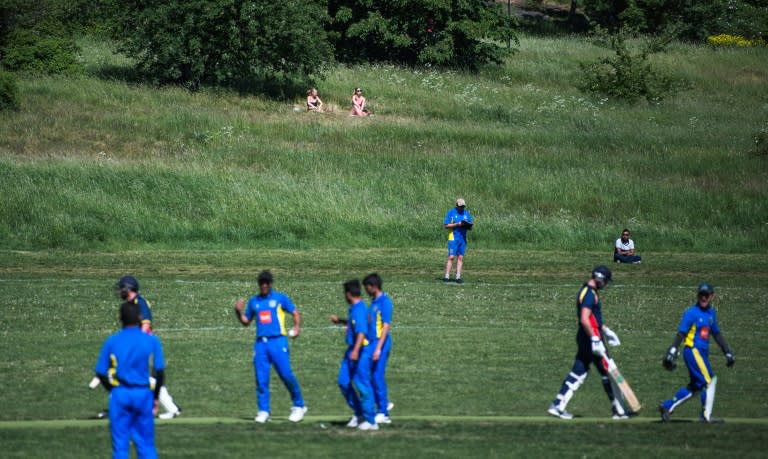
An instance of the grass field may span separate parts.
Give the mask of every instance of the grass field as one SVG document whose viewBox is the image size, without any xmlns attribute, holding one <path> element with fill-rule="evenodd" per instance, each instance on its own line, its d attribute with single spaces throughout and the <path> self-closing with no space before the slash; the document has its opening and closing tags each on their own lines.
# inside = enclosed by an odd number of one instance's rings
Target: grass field
<svg viewBox="0 0 768 459">
<path fill-rule="evenodd" d="M 592 266 L 609 258 L 605 253 L 562 254 L 530 251 L 472 250 L 467 257 L 466 285 L 444 285 L 438 281 L 444 250 L 330 250 L 71 252 L 3 252 L 0 261 L 3 351 L 14 358 L 4 360 L 0 374 L 0 440 L 13 457 L 101 457 L 109 450 L 108 427 L 104 421 L 86 420 L 105 405 L 105 394 L 86 389 L 101 341 L 118 326 L 112 282 L 126 271 L 138 275 L 147 298 L 154 303 L 156 329 L 168 353 L 168 387 L 185 412 L 179 420 L 158 423 L 158 443 L 162 457 L 244 456 L 257 452 L 280 457 L 336 457 L 366 448 L 375 457 L 488 457 L 535 456 L 600 457 L 620 451 L 627 457 L 756 457 L 768 427 L 768 404 L 759 392 L 768 378 L 768 359 L 764 353 L 768 261 L 756 255 L 646 253 L 644 265 L 614 267 L 615 282 L 604 294 L 606 322 L 619 333 L 623 344 L 612 353 L 645 406 L 640 416 L 627 423 L 611 421 L 609 407 L 597 378 L 592 375 L 568 407 L 580 418 L 570 423 L 546 417 L 545 410 L 573 361 L 575 325 L 573 296 Z M 394 424 L 371 436 L 349 432 L 340 425 L 348 414 L 334 381 L 343 346 L 342 330 L 329 325 L 328 315 L 345 311 L 340 281 L 379 271 L 396 304 L 395 345 L 389 376 Z M 254 331 L 237 325 L 230 309 L 235 298 L 255 292 L 254 278 L 263 267 L 276 273 L 276 287 L 290 294 L 303 311 L 304 333 L 292 346 L 292 360 L 310 410 L 307 420 L 297 427 L 286 422 L 290 400 L 278 380 L 272 379 L 274 423 L 258 427 L 250 421 L 255 414 L 254 384 L 250 357 Z M 726 371 L 721 353 L 713 351 L 713 367 L 720 377 L 715 415 L 726 420 L 721 426 L 696 423 L 698 401 L 683 406 L 670 425 L 657 424 L 655 405 L 687 380 L 684 369 L 668 374 L 659 363 L 672 338 L 682 309 L 693 301 L 695 285 L 705 278 L 717 285 L 720 323 L 739 360 L 734 368 Z"/>
<path fill-rule="evenodd" d="M 768 382 L 766 306 L 768 302 L 768 156 L 756 149 L 755 137 L 768 121 L 768 49 L 723 49 L 677 44 L 652 60 L 659 68 L 689 81 L 691 88 L 660 103 L 629 105 L 578 92 L 579 64 L 606 54 L 578 36 L 556 39 L 523 37 L 519 52 L 504 65 L 474 73 L 383 65 L 339 66 L 318 87 L 325 102 L 340 108 L 324 117 L 292 110 L 302 97 L 284 101 L 212 88 L 193 93 L 174 87 L 149 87 L 130 79 L 130 62 L 99 41 L 82 39 L 85 75 L 74 78 L 22 78 L 19 111 L 0 113 L 0 341 L 5 358 L 0 363 L 0 443 L 3 457 L 105 457 L 110 449 L 107 423 L 89 419 L 106 405 L 105 393 L 86 389 L 101 342 L 119 327 L 113 284 L 124 273 L 136 274 L 155 309 L 155 329 L 166 347 L 169 389 L 185 411 L 180 419 L 158 423 L 158 443 L 162 457 L 337 457 L 363 453 L 373 457 L 759 457 L 768 431 L 768 402 L 762 394 Z M 367 436 L 339 425 L 349 415 L 334 382 L 343 349 L 341 329 L 331 326 L 327 316 L 345 312 L 340 282 L 378 270 L 395 302 L 394 351 L 389 374 L 394 424 Z M 574 295 L 594 264 L 609 262 L 613 243 L 623 227 L 630 227 L 644 261 L 640 266 L 613 266 L 615 282 L 605 293 L 605 319 L 623 340 L 613 355 L 646 408 L 629 422 L 614 422 L 597 377 L 590 377 L 568 408 L 579 417 L 566 423 L 544 413 L 573 361 L 575 328 Z M 256 274 L 266 267 L 276 273 L 276 288 L 289 294 L 303 311 L 304 329 L 290 351 L 310 412 L 301 425 L 287 424 L 289 399 L 278 381 L 273 379 L 273 423 L 260 427 L 251 422 L 256 411 L 251 353 L 254 331 L 237 325 L 230 309 L 238 296 L 254 294 Z M 697 402 L 688 402 L 668 425 L 657 423 L 656 405 L 687 381 L 684 369 L 668 374 L 660 364 L 684 308 L 693 302 L 695 286 L 705 279 L 717 286 L 719 320 L 739 360 L 730 371 L 716 349 L 711 360 L 720 378 L 715 412 L 726 424 L 699 424 Z M 460 194 L 476 218 L 462 286 L 440 283 L 445 254 L 442 216 Z M 345 107 L 354 86 L 363 86 L 376 117 L 349 119 Z"/>
</svg>

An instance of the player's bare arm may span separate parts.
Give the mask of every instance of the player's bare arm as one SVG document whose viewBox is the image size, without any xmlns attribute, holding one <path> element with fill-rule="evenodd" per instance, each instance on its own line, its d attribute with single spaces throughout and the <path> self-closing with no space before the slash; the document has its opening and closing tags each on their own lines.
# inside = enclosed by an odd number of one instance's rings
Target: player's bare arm
<svg viewBox="0 0 768 459">
<path fill-rule="evenodd" d="M 294 339 L 299 336 L 300 332 L 301 320 L 300 312 L 299 314 L 298 310 L 294 310 L 292 314 L 294 325 L 289 335 Z"/>
<path fill-rule="evenodd" d="M 348 324 L 347 323 L 347 320 L 339 317 L 335 315 L 331 315 L 330 317 L 330 321 L 335 324 L 344 325 Z"/>
<path fill-rule="evenodd" d="M 234 309 L 235 314 L 240 323 L 244 326 L 247 326 L 251 323 L 243 313 L 245 301 L 242 297 L 236 303 Z"/>
<path fill-rule="evenodd" d="M 350 353 L 350 360 L 355 362 L 359 360 L 360 349 L 362 348 L 363 343 L 365 339 L 365 335 L 362 333 L 357 333 L 355 343 Z"/>
<path fill-rule="evenodd" d="M 377 346 L 373 354 L 372 359 L 377 362 L 380 358 L 382 349 L 385 342 L 387 338 L 390 327 L 389 323 L 384 323 L 382 326 L 381 336 L 378 341 Z"/>
</svg>

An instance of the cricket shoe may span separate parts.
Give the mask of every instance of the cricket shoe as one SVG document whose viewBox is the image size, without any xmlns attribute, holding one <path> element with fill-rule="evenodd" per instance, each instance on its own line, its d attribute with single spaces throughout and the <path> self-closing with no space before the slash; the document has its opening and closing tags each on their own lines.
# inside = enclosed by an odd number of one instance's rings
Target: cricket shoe
<svg viewBox="0 0 768 459">
<path fill-rule="evenodd" d="M 109 417 L 109 414 L 108 409 L 105 409 L 97 413 L 95 417 L 98 419 L 105 419 Z"/>
<path fill-rule="evenodd" d="M 158 415 L 158 419 L 165 420 L 173 419 L 181 414 L 181 410 L 178 410 L 174 412 L 165 412 Z"/>
<path fill-rule="evenodd" d="M 622 420 L 629 419 L 630 416 L 628 414 L 624 413 L 618 413 L 618 412 L 614 410 L 612 415 L 612 419 L 615 420 Z"/>
<path fill-rule="evenodd" d="M 304 415 L 309 409 L 306 407 L 302 407 L 294 406 L 291 408 L 291 412 L 288 418 L 289 421 L 294 422 L 299 422 L 303 419 Z"/>
<path fill-rule="evenodd" d="M 346 427 L 351 428 L 357 428 L 359 424 L 359 422 L 357 416 L 352 416 L 352 417 L 346 425 Z"/>
<path fill-rule="evenodd" d="M 379 430 L 379 428 L 378 424 L 374 423 L 372 424 L 367 421 L 363 421 L 363 422 L 359 424 L 357 428 L 358 430 L 369 431 Z"/>
<path fill-rule="evenodd" d="M 573 415 L 565 410 L 561 410 L 557 408 L 557 406 L 553 403 L 549 408 L 547 412 L 551 415 L 560 418 L 560 419 L 569 420 L 573 419 Z"/>
<path fill-rule="evenodd" d="M 449 284 L 451 282 L 450 279 L 451 278 L 445 277 L 447 278 L 443 278 L 443 283 L 445 284 Z"/>
<path fill-rule="evenodd" d="M 395 406 L 395 404 L 391 402 L 389 402 L 387 406 L 387 412 L 392 411 Z"/>
<path fill-rule="evenodd" d="M 267 422 L 271 419 L 270 414 L 269 412 L 263 411 L 259 411 L 254 419 L 255 423 L 260 423 L 262 424 Z"/>
<path fill-rule="evenodd" d="M 389 416 L 383 413 L 377 413 L 375 417 L 375 420 L 376 424 L 391 424 L 391 420 Z"/>
<path fill-rule="evenodd" d="M 662 422 L 669 422 L 671 413 L 670 413 L 669 409 L 666 408 L 663 403 L 659 405 L 659 409 Z"/>
<path fill-rule="evenodd" d="M 455 282 L 458 284 L 462 284 L 465 282 L 460 278 L 456 278 Z"/>
</svg>

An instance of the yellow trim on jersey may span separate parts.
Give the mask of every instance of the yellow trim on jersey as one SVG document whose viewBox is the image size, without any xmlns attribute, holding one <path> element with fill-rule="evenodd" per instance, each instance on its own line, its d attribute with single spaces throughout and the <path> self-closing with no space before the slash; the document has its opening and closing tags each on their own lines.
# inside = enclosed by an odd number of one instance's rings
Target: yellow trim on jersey
<svg viewBox="0 0 768 459">
<path fill-rule="evenodd" d="M 696 323 L 692 324 L 686 336 L 684 344 L 688 347 L 694 347 L 694 341 L 696 333 L 696 328 L 697 330 Z"/>
<path fill-rule="evenodd" d="M 119 382 L 116 376 L 117 364 L 117 359 L 114 354 L 110 354 L 110 367 L 108 370 L 108 378 L 110 382 L 113 387 L 119 386 Z"/>
<path fill-rule="evenodd" d="M 280 328 L 281 335 L 285 336 L 287 334 L 285 326 L 285 312 L 281 305 L 277 305 L 277 317 Z"/>
<path fill-rule="evenodd" d="M 383 325 L 381 311 L 377 311 L 376 320 L 376 334 L 377 338 L 381 338 L 382 334 Z"/>
<path fill-rule="evenodd" d="M 711 383 L 711 376 L 705 363 L 699 352 L 697 348 L 692 348 L 692 353 L 701 373 L 702 373 L 707 384 Z"/>
<path fill-rule="evenodd" d="M 589 291 L 592 289 L 588 286 L 584 286 L 579 294 L 578 299 L 579 305 L 581 305 L 588 291 Z"/>
</svg>

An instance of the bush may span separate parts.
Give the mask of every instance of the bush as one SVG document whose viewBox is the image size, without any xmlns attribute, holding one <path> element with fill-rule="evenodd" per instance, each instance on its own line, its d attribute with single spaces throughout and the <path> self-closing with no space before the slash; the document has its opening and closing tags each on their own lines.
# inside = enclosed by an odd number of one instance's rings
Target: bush
<svg viewBox="0 0 768 459">
<path fill-rule="evenodd" d="M 713 47 L 747 47 L 766 46 L 767 44 L 765 40 L 761 38 L 749 39 L 739 35 L 721 34 L 714 36 L 709 36 L 707 39 L 707 44 Z"/>
<path fill-rule="evenodd" d="M 43 27 L 37 27 L 33 29 L 17 29 L 10 33 L 7 39 L 7 43 L 2 50 L 2 63 L 8 70 L 42 75 L 63 74 L 71 74 L 79 72 L 81 68 L 78 62 L 79 48 L 73 39 L 48 33 Z"/>
<path fill-rule="evenodd" d="M 326 14 L 320 0 L 255 0 L 113 0 L 114 37 L 119 43 L 119 49 L 137 60 L 139 69 L 160 83 L 179 83 L 195 89 L 201 84 L 233 84 L 248 88 L 248 80 L 303 78 L 322 75 L 324 69 L 332 59 L 332 52 L 321 23 Z"/>
<path fill-rule="evenodd" d="M 16 110 L 19 106 L 18 91 L 18 87 L 16 83 L 16 79 L 14 75 L 8 72 L 0 71 L 0 111 L 5 110 Z"/>
<path fill-rule="evenodd" d="M 509 40 L 517 41 L 513 28 L 513 19 L 500 9 L 498 4 L 490 2 L 447 0 L 419 0 L 415 1 L 393 0 L 382 2 L 372 2 L 368 0 L 330 0 L 328 10 L 331 20 L 328 33 L 334 45 L 337 59 L 354 63 L 379 61 L 409 64 L 430 64 L 459 67 L 476 68 L 483 64 L 491 62 L 500 63 L 509 50 L 498 43 L 507 44 Z"/>
<path fill-rule="evenodd" d="M 580 64 L 582 75 L 579 89 L 630 102 L 636 102 L 639 98 L 644 98 L 649 101 L 658 101 L 674 90 L 681 89 L 685 86 L 683 81 L 674 79 L 653 68 L 648 59 L 652 54 L 662 52 L 672 37 L 659 38 L 646 40 L 639 51 L 634 53 L 628 47 L 626 41 L 631 32 L 623 29 L 616 33 L 610 35 L 598 29 L 595 42 L 599 46 L 606 47 L 614 51 L 614 56 L 600 59 L 596 62 L 585 64 Z"/>
</svg>

